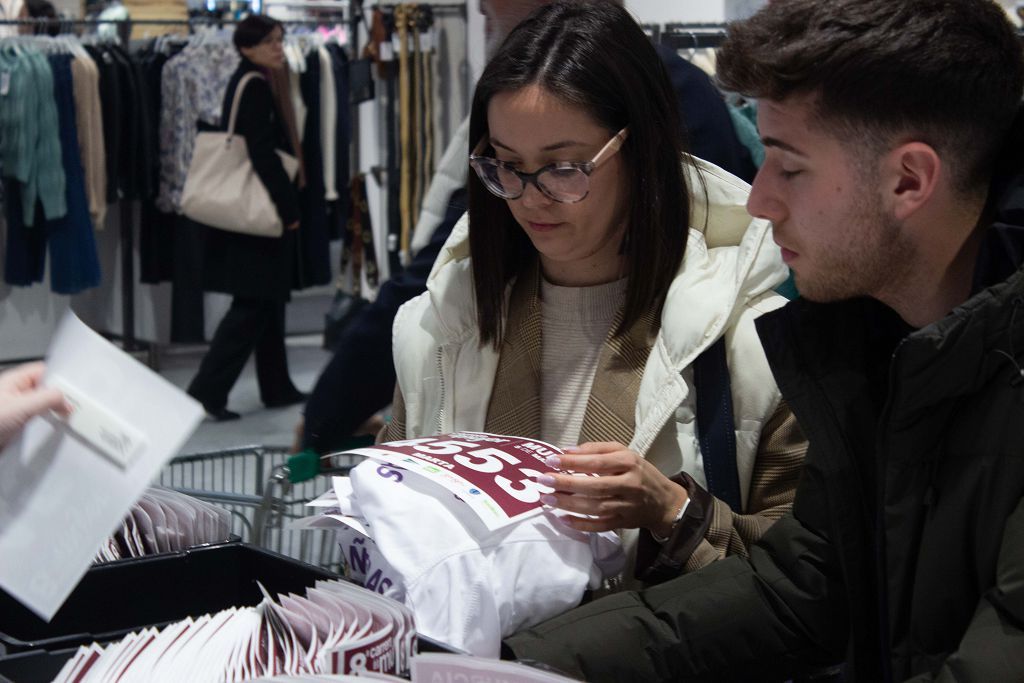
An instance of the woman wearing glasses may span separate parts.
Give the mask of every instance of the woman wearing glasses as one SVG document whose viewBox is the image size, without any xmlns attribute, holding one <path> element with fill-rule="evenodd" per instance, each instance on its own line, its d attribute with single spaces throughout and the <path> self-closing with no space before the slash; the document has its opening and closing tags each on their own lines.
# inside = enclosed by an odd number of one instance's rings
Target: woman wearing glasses
<svg viewBox="0 0 1024 683">
<path fill-rule="evenodd" d="M 582 515 L 566 523 L 582 531 L 621 530 L 628 550 L 640 545 L 636 571 L 627 570 L 621 579 L 655 581 L 747 549 L 791 504 L 806 443 L 771 377 L 752 320 L 785 302 L 771 290 L 787 276 L 767 223 L 750 219 L 744 208 L 749 187 L 725 172 L 685 155 L 674 95 L 656 51 L 629 13 L 613 3 L 559 3 L 542 8 L 512 33 L 482 74 L 472 104 L 469 212 L 452 235 L 434 267 L 427 293 L 405 305 L 395 321 L 394 344 L 398 382 L 393 421 L 381 436 L 386 440 L 468 430 L 537 437 L 570 451 L 555 464 L 562 469 L 600 474 L 600 478 L 542 477 L 548 505 Z M 725 420 L 724 438 L 713 444 L 711 426 L 696 427 L 702 397 L 712 422 Z M 695 379 L 695 358 L 698 366 L 722 373 L 708 381 Z M 724 469 L 710 457 L 724 446 L 729 454 Z M 731 395 L 731 414 L 716 409 Z"/>
</svg>

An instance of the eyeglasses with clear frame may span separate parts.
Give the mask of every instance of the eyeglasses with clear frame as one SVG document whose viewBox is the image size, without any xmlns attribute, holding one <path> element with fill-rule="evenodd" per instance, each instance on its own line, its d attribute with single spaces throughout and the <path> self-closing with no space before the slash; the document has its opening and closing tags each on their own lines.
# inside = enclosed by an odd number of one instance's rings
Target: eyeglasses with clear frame
<svg viewBox="0 0 1024 683">
<path fill-rule="evenodd" d="M 561 203 L 578 203 L 589 195 L 589 176 L 602 164 L 619 151 L 628 134 L 628 127 L 622 129 L 605 144 L 589 162 L 559 162 L 547 165 L 532 173 L 526 173 L 518 170 L 511 164 L 493 158 L 479 155 L 487 146 L 487 138 L 482 138 L 470 155 L 469 163 L 485 186 L 492 194 L 507 200 L 519 199 L 525 191 L 526 184 L 531 183 L 548 198 Z"/>
</svg>

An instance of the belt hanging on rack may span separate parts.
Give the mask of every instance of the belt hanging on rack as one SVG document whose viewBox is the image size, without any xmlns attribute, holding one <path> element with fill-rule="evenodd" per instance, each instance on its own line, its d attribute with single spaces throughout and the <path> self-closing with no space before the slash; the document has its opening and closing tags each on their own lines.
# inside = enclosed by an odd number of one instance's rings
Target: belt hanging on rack
<svg viewBox="0 0 1024 683">
<path fill-rule="evenodd" d="M 363 262 L 365 256 L 368 285 L 375 286 L 378 280 L 376 259 L 372 241 L 372 234 L 365 189 L 365 175 L 357 174 L 351 180 L 348 189 L 350 199 L 348 216 L 343 236 L 343 245 L 340 270 L 337 281 L 335 295 L 325 316 L 323 347 L 330 350 L 336 349 L 345 330 L 368 301 L 361 296 Z M 344 279 L 351 264 L 351 292 L 344 289 Z"/>
<path fill-rule="evenodd" d="M 423 51 L 423 77 L 424 111 L 423 121 L 424 139 L 422 162 L 423 192 L 429 187 L 434 168 L 434 118 L 433 65 L 435 50 L 434 39 L 436 35 L 433 30 L 433 14 L 430 5 L 421 6 L 421 29 L 426 37 L 426 45 Z"/>
<path fill-rule="evenodd" d="M 358 298 L 361 294 L 362 254 L 362 227 L 361 223 L 362 215 L 359 209 L 359 186 L 361 177 L 357 175 L 351 179 L 349 188 L 350 202 L 350 210 L 343 239 L 342 264 L 342 272 L 338 277 L 344 277 L 345 270 L 351 269 L 351 295 Z"/>
<path fill-rule="evenodd" d="M 379 272 L 373 240 L 373 233 L 366 191 L 365 174 L 358 174 L 352 178 L 350 185 L 350 214 L 347 222 L 342 261 L 343 268 L 351 262 L 352 282 L 352 294 L 357 297 L 361 295 L 362 273 L 365 265 L 367 283 L 374 288 L 379 282 Z"/>
<path fill-rule="evenodd" d="M 379 272 L 371 218 L 368 205 L 366 186 L 366 179 L 364 174 L 358 174 L 352 195 L 353 212 L 358 214 L 360 233 L 357 237 L 362 251 L 367 283 L 371 287 L 377 287 L 379 283 Z"/>
<path fill-rule="evenodd" d="M 403 264 L 407 262 L 409 251 L 409 243 L 412 224 L 411 206 L 412 196 L 411 136 L 412 128 L 410 105 L 410 69 L 408 49 L 409 5 L 398 5 L 395 10 L 395 20 L 399 41 L 399 62 L 400 138 L 401 160 L 400 210 L 401 214 L 400 255 Z"/>
<path fill-rule="evenodd" d="M 411 210 L 413 227 L 420 210 L 425 179 L 422 172 L 422 159 L 424 147 L 423 130 L 423 55 L 421 39 L 421 20 L 422 14 L 419 6 L 414 6 L 410 14 L 410 27 L 413 39 L 413 133 L 412 138 L 414 142 L 410 156 L 412 165 L 413 185 Z M 407 245 L 405 259 L 409 258 L 409 246 Z"/>
<path fill-rule="evenodd" d="M 386 219 L 384 223 L 388 259 L 389 275 L 396 275 L 402 268 L 399 252 L 401 227 L 400 192 L 400 154 L 397 138 L 400 122 L 396 114 L 396 102 L 398 98 L 396 90 L 397 74 L 392 40 L 396 30 L 395 17 L 393 11 L 383 12 L 378 8 L 374 8 L 371 36 L 377 45 L 378 75 L 384 82 L 385 86 L 381 93 L 383 108 L 383 118 L 381 126 L 384 136 L 385 155 L 383 189 Z"/>
</svg>

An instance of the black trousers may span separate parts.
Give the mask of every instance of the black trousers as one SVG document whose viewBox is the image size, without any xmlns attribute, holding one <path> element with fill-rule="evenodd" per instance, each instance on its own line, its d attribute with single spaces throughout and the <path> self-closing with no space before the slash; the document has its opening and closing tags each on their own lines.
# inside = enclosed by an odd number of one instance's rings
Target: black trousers
<svg viewBox="0 0 1024 683">
<path fill-rule="evenodd" d="M 297 393 L 288 373 L 287 358 L 284 340 L 285 326 L 285 301 L 247 298 L 235 296 L 230 308 L 218 326 L 209 349 L 188 389 L 188 393 L 201 402 L 207 410 L 218 410 L 226 406 L 228 394 L 240 375 L 250 355 L 254 352 L 258 385 L 261 399 L 265 404 L 279 401 Z"/>
</svg>

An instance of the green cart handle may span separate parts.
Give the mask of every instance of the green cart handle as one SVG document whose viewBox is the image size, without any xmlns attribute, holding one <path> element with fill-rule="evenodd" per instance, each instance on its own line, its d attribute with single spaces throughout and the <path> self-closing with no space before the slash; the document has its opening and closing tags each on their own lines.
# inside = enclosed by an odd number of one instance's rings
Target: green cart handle
<svg viewBox="0 0 1024 683">
<path fill-rule="evenodd" d="M 320 473 L 323 467 L 324 457 L 315 451 L 308 448 L 288 458 L 286 469 L 288 478 L 291 483 L 296 484 L 312 479 Z M 374 435 L 351 436 L 342 441 L 333 453 L 341 452 L 373 445 L 375 440 Z"/>
</svg>

